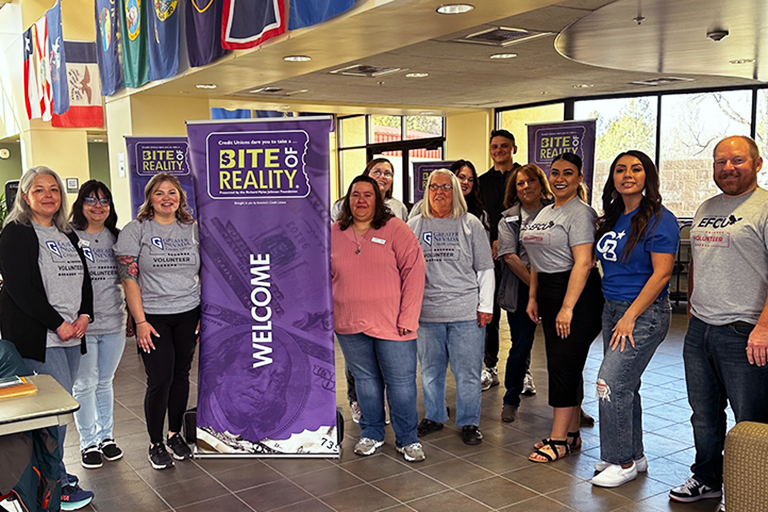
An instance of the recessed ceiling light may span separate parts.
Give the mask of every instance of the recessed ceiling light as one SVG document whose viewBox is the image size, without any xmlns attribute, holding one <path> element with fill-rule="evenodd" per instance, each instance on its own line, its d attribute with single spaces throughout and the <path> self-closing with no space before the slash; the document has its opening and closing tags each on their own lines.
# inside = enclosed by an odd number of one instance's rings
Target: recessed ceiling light
<svg viewBox="0 0 768 512">
<path fill-rule="evenodd" d="M 593 84 L 576 84 L 578 85 L 573 85 L 572 87 L 577 89 L 582 88 L 590 88 L 594 86 Z"/>
<path fill-rule="evenodd" d="M 290 55 L 283 57 L 283 60 L 287 62 L 304 62 L 311 61 L 311 57 L 306 55 Z"/>
<path fill-rule="evenodd" d="M 734 60 L 730 60 L 729 62 L 730 64 L 737 65 L 749 63 L 754 63 L 756 59 L 738 59 Z"/>
<path fill-rule="evenodd" d="M 198 84 L 197 83 L 196 88 L 201 89 L 216 89 L 218 85 L 214 84 Z"/>
<path fill-rule="evenodd" d="M 462 14 L 470 11 L 476 8 L 470 4 L 445 4 L 447 5 L 442 5 L 438 8 L 436 10 L 437 13 L 449 15 L 458 14 Z"/>
<path fill-rule="evenodd" d="M 514 58 L 518 56 L 518 54 L 514 53 L 498 53 L 490 56 L 491 59 L 510 59 Z"/>
<path fill-rule="evenodd" d="M 437 112 L 433 111 L 423 111 L 419 112 L 419 115 L 426 116 L 430 116 L 437 115 Z"/>
<path fill-rule="evenodd" d="M 416 72 L 412 73 L 407 73 L 405 76 L 408 78 L 420 78 L 429 77 L 428 73 Z"/>
</svg>

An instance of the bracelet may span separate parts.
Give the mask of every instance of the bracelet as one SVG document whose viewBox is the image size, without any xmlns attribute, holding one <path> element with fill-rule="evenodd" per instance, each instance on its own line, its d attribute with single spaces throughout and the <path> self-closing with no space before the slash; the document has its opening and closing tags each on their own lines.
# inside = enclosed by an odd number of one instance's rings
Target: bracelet
<svg viewBox="0 0 768 512">
<path fill-rule="evenodd" d="M 144 321 L 138 322 L 135 323 L 136 327 L 137 326 L 141 324 L 147 323 L 149 321 L 145 320 Z"/>
</svg>

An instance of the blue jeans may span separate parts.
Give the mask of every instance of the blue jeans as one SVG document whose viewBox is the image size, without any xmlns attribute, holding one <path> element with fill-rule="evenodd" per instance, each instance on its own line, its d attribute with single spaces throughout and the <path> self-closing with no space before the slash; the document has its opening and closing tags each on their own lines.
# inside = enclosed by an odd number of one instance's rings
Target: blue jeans
<svg viewBox="0 0 768 512">
<path fill-rule="evenodd" d="M 746 421 L 768 423 L 768 366 L 759 367 L 748 362 L 746 350 L 749 335 L 754 327 L 740 322 L 719 326 L 708 324 L 693 316 L 689 322 L 683 351 L 688 397 L 693 413 L 691 420 L 693 426 L 696 451 L 695 463 L 691 467 L 693 474 L 701 482 L 718 490 L 722 485 L 723 467 L 723 453 L 726 431 L 726 402 L 730 401 L 737 422 Z"/>
<path fill-rule="evenodd" d="M 28 369 L 37 374 L 44 374 L 51 375 L 67 392 L 71 394 L 74 380 L 77 374 L 81 358 L 80 349 L 80 345 L 72 347 L 48 347 L 45 354 L 46 360 L 44 363 L 33 359 L 24 358 L 24 362 Z M 61 482 L 68 482 L 68 478 L 63 460 L 66 431 L 66 424 L 59 426 L 59 443 L 62 459 L 60 466 L 61 474 Z"/>
<path fill-rule="evenodd" d="M 520 407 L 520 394 L 522 393 L 525 375 L 529 367 L 531 350 L 533 345 L 537 324 L 530 320 L 526 312 L 528 300 L 528 287 L 520 282 L 518 294 L 517 310 L 513 313 L 508 312 L 507 317 L 510 329 L 511 345 L 507 360 L 504 383 L 506 390 L 503 400 L 503 405 L 511 405 L 515 407 Z"/>
<path fill-rule="evenodd" d="M 479 426 L 481 407 L 481 373 L 483 364 L 485 329 L 479 327 L 476 320 L 440 323 L 420 322 L 418 334 L 418 353 L 422 376 L 422 385 L 427 419 L 440 423 L 445 422 L 448 418 L 445 404 L 446 371 L 449 360 L 456 385 L 456 425 L 460 427 L 470 425 Z"/>
<path fill-rule="evenodd" d="M 398 446 L 405 446 L 418 442 L 417 435 L 418 414 L 416 409 L 417 397 L 416 374 L 417 367 L 416 340 L 386 340 L 374 338 L 362 333 L 347 335 L 335 333 L 347 364 L 354 377 L 358 401 L 362 414 L 360 421 L 361 436 L 380 441 L 384 440 L 385 415 L 384 406 L 384 387 L 390 407 L 390 418 Z"/>
<path fill-rule="evenodd" d="M 654 302 L 637 318 L 633 332 L 634 349 L 627 339 L 623 353 L 619 347 L 612 351 L 610 344 L 613 329 L 631 305 L 629 301 L 606 300 L 602 315 L 604 350 L 604 358 L 598 374 L 598 393 L 600 417 L 600 433 L 601 459 L 612 464 L 628 464 L 644 456 L 641 399 L 639 391 L 641 384 L 641 377 L 658 347 L 664 340 L 669 330 L 671 318 L 671 309 L 668 299 L 664 298 Z"/>
<path fill-rule="evenodd" d="M 81 408 L 74 415 L 77 428 L 80 435 L 80 449 L 82 450 L 108 439 L 113 439 L 113 405 L 114 401 L 113 382 L 115 373 L 122 356 L 126 341 L 125 330 L 119 332 L 97 335 L 86 335 L 87 353 L 82 356 L 79 369 L 73 387 L 73 396 L 80 404 Z"/>
</svg>

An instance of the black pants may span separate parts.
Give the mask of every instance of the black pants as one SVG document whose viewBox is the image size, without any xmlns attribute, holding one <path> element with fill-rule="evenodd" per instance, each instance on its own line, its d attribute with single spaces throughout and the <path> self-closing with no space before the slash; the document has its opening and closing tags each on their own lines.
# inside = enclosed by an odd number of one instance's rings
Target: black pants
<svg viewBox="0 0 768 512">
<path fill-rule="evenodd" d="M 501 266 L 504 261 L 494 260 L 495 283 L 493 313 L 492 321 L 486 325 L 484 361 L 486 367 L 491 368 L 496 367 L 498 363 L 498 356 L 500 344 L 499 339 L 501 309 L 498 301 L 499 287 L 501 280 Z"/>
<path fill-rule="evenodd" d="M 563 304 L 571 272 L 548 274 L 538 274 L 538 310 L 542 320 L 546 348 L 549 390 L 549 406 L 554 407 L 571 407 L 579 405 L 583 398 L 583 371 L 591 344 L 601 331 L 602 325 L 601 317 L 604 301 L 601 288 L 601 280 L 597 269 L 593 268 L 589 274 L 584 288 L 574 308 L 570 329 L 570 335 L 564 339 L 558 336 L 555 323 L 556 318 Z"/>
<path fill-rule="evenodd" d="M 168 431 L 180 432 L 184 413 L 187 407 L 189 391 L 189 374 L 196 347 L 197 337 L 195 333 L 200 317 L 200 307 L 183 313 L 164 315 L 146 314 L 146 319 L 161 336 L 151 338 L 155 348 L 148 353 L 141 351 L 147 377 L 147 389 L 144 402 L 145 416 L 151 444 L 162 443 L 166 411 L 168 415 Z"/>
</svg>

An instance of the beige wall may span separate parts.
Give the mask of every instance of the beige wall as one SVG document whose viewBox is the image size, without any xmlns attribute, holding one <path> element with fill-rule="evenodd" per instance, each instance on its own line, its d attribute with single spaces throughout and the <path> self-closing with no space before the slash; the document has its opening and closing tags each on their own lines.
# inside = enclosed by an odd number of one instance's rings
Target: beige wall
<svg viewBox="0 0 768 512">
<path fill-rule="evenodd" d="M 446 160 L 452 160 L 465 159 L 471 161 L 475 166 L 480 175 L 491 166 L 488 151 L 488 138 L 493 126 L 493 110 L 484 111 L 450 116 L 445 117 L 446 127 Z"/>
</svg>

